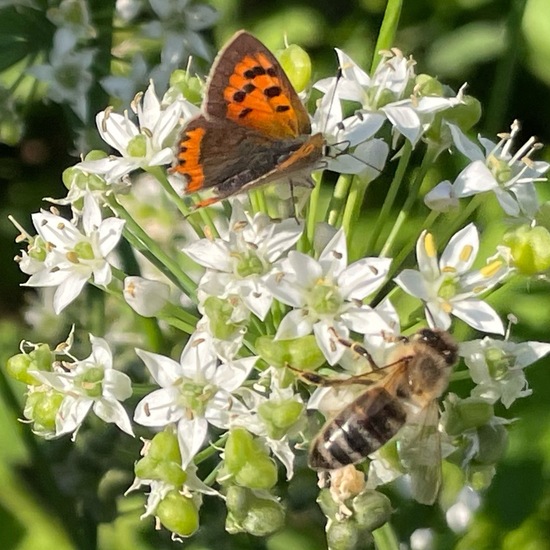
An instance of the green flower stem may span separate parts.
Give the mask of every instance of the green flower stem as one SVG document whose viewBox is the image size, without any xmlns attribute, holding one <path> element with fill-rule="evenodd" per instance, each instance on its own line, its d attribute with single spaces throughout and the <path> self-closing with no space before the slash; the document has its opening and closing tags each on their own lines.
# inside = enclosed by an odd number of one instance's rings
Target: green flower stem
<svg viewBox="0 0 550 550">
<path fill-rule="evenodd" d="M 254 189 L 249 192 L 249 197 L 253 212 L 257 213 L 258 212 L 262 212 L 267 213 L 268 209 L 264 189 L 260 188 L 258 189 Z"/>
<path fill-rule="evenodd" d="M 220 452 L 220 448 L 223 448 L 228 437 L 230 432 L 226 432 L 226 433 L 213 443 L 212 443 L 206 448 L 195 455 L 193 462 L 197 465 L 216 453 Z"/>
<path fill-rule="evenodd" d="M 168 254 L 162 250 L 154 240 L 150 238 L 133 218 L 128 211 L 111 196 L 109 199 L 109 205 L 117 215 L 123 219 L 126 223 L 123 233 L 124 237 L 138 250 L 157 267 L 180 289 L 195 302 L 197 301 L 196 292 L 196 284 L 181 268 L 177 262 Z"/>
<path fill-rule="evenodd" d="M 327 220 L 330 225 L 337 227 L 342 215 L 343 206 L 350 189 L 354 176 L 349 174 L 341 174 L 338 179 L 333 192 L 329 205 L 327 213 Z"/>
<path fill-rule="evenodd" d="M 211 235 L 215 237 L 219 236 L 218 232 L 207 209 L 203 208 L 196 210 L 192 210 L 187 206 L 183 200 L 174 189 L 167 178 L 164 168 L 157 166 L 148 167 L 146 171 L 157 179 L 167 194 L 177 207 L 180 212 L 192 226 L 200 238 L 204 236 L 204 231 L 198 223 L 192 219 L 192 214 L 198 213 L 200 216 L 204 224 L 209 227 Z"/>
<path fill-rule="evenodd" d="M 102 289 L 90 284 L 85 295 L 86 299 L 86 307 L 85 309 L 87 318 L 85 323 L 89 329 L 89 331 L 96 336 L 104 336 L 106 328 L 105 305 L 105 295 L 102 291 Z"/>
<path fill-rule="evenodd" d="M 388 217 L 400 187 L 411 157 L 412 151 L 412 146 L 408 140 L 404 144 L 396 171 L 377 219 L 374 225 L 370 231 L 369 235 L 363 250 L 361 251 L 363 256 L 367 255 L 373 252 L 377 240 L 379 239 L 381 231 Z"/>
<path fill-rule="evenodd" d="M 394 45 L 396 33 L 400 17 L 403 0 L 388 0 L 387 2 L 383 20 L 380 29 L 375 47 L 371 68 L 371 74 L 374 72 L 381 58 L 380 51 L 383 50 L 388 50 Z"/>
<path fill-rule="evenodd" d="M 309 203 L 307 215 L 307 223 L 305 235 L 300 240 L 298 250 L 303 251 L 308 244 L 313 242 L 314 234 L 317 221 L 317 216 L 322 183 L 322 172 L 317 172 L 312 174 L 312 178 L 315 182 L 315 186 L 312 191 L 309 199 Z"/>
<path fill-rule="evenodd" d="M 450 379 L 451 382 L 455 382 L 465 380 L 470 380 L 471 378 L 470 371 L 467 369 L 464 370 L 456 371 L 451 374 Z"/>
<path fill-rule="evenodd" d="M 158 317 L 163 319 L 168 318 L 173 318 L 178 319 L 180 324 L 183 323 L 189 326 L 193 327 L 191 332 L 187 332 L 190 334 L 196 329 L 196 325 L 199 319 L 196 315 L 187 311 L 180 306 L 176 305 L 172 303 L 166 303 L 161 310 L 158 315 Z"/>
<path fill-rule="evenodd" d="M 342 226 L 347 236 L 348 248 L 353 239 L 354 231 L 358 226 L 357 222 L 366 191 L 371 181 L 356 176 L 353 180 L 346 203 L 342 219 Z"/>
<path fill-rule="evenodd" d="M 472 197 L 466 207 L 459 212 L 447 225 L 447 229 L 441 232 L 441 236 L 438 235 L 437 241 L 438 243 L 438 247 L 442 247 L 454 234 L 458 230 L 462 227 L 465 222 L 471 218 L 475 211 L 483 202 L 486 198 L 485 193 L 481 193 Z"/>
<path fill-rule="evenodd" d="M 216 465 L 210 473 L 205 477 L 204 481 L 205 485 L 212 486 L 216 481 L 217 475 L 219 471 L 222 468 L 223 462 L 221 461 L 216 464 Z"/>
<path fill-rule="evenodd" d="M 435 148 L 428 148 L 423 158 L 422 163 L 410 188 L 407 198 L 387 239 L 380 254 L 383 258 L 388 256 L 395 243 L 396 238 L 401 234 L 403 226 L 408 219 L 414 205 L 418 196 L 421 184 L 435 157 L 436 152 Z"/>
<path fill-rule="evenodd" d="M 381 527 L 373 532 L 373 536 L 375 541 L 376 549 L 379 550 L 399 550 L 400 545 L 396 535 L 390 523 L 388 522 Z"/>
</svg>

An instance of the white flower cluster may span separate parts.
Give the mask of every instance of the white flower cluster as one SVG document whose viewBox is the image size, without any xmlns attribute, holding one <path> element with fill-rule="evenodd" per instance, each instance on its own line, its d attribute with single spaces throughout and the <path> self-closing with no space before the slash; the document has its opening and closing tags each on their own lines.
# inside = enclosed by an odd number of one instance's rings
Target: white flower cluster
<svg viewBox="0 0 550 550">
<path fill-rule="evenodd" d="M 466 439 L 469 446 L 462 458 L 462 467 L 476 458 L 473 441 L 480 438 L 479 426 L 495 422 L 492 406 L 500 400 L 505 407 L 529 393 L 523 369 L 550 351 L 550 344 L 535 342 L 513 343 L 507 339 L 501 317 L 485 297 L 514 273 L 513 253 L 505 247 L 487 261 L 480 253 L 480 230 L 472 223 L 455 228 L 442 252 L 431 228 L 414 235 L 414 225 L 400 232 L 403 249 L 387 244 L 393 256 L 405 259 L 416 243 L 416 268 L 402 269 L 377 247 L 360 254 L 366 241 L 376 242 L 381 235 L 361 235 L 370 228 L 342 214 L 331 225 L 318 218 L 276 220 L 234 199 L 230 220 L 204 213 L 205 228 L 190 219 L 173 227 L 176 237 L 163 250 L 139 214 L 124 208 L 119 185 L 131 181 L 130 195 L 144 182 L 135 177 L 138 170 L 148 173 L 147 186 L 157 177 L 157 192 L 174 196 L 175 182 L 159 176 L 158 168 L 172 162 L 176 131 L 199 110 L 173 90 L 160 101 L 152 84 L 133 104 L 138 123 L 108 108 L 95 117 L 100 135 L 119 155 L 87 158 L 71 169 L 72 221 L 45 210 L 32 216 L 37 236 L 24 235 L 29 247 L 19 257 L 21 270 L 29 276 L 26 286 L 55 288 L 53 308 L 57 315 L 75 302 L 88 282 L 119 299 L 117 312 L 128 305 L 139 315 L 158 320 L 157 328 L 173 344 L 147 351 L 144 339 L 134 341 L 133 371 L 141 359 L 150 375 L 150 391 L 135 405 L 134 422 L 156 433 L 136 467 L 134 490 L 144 485 L 151 489 L 146 515 L 154 514 L 163 522 L 165 502 L 184 498 L 186 507 L 199 510 L 198 493 L 219 495 L 211 486 L 217 480 L 226 495 L 246 489 L 250 503 L 261 497 L 264 506 L 280 506 L 271 491 L 277 476 L 273 455 L 285 466 L 288 480 L 293 476 L 297 445 L 312 435 L 307 433 L 305 404 L 291 369 L 308 371 L 340 365 L 348 374 L 360 377 L 364 370 L 386 366 L 387 352 L 400 339 L 400 325 L 409 334 L 418 318 L 409 305 L 415 298 L 424 305 L 425 321 L 433 330 L 449 331 L 454 317 L 487 337 L 460 344 L 460 352 L 475 384 L 470 396 L 446 400 L 446 419 L 436 428 L 449 448 L 438 451 L 450 459 Z M 337 51 L 343 75 L 313 85 L 325 93 L 313 118 L 314 126 L 336 150 L 345 147 L 326 161 L 332 171 L 355 175 L 361 185 L 392 169 L 387 160 L 391 152 L 403 160 L 403 150 L 433 145 L 436 121 L 439 129 L 438 155 L 448 148 L 472 161 L 452 183 L 444 182 L 425 195 L 425 203 L 441 212 L 457 206 L 458 199 L 493 190 L 505 214 L 534 220 L 539 209 L 534 186 L 550 165 L 528 159 L 535 147 L 531 141 L 514 154 L 509 151 L 518 126 L 497 145 L 480 137 L 485 153 L 466 137 L 458 124 L 447 121 L 444 114 L 463 103 L 464 94 L 427 93 L 415 79 L 414 62 L 397 51 L 388 53 L 371 77 L 342 52 Z M 29 404 L 35 394 L 49 392 L 52 415 L 44 420 L 30 404 L 24 414 L 39 434 L 51 437 L 78 432 L 89 410 L 133 436 L 130 420 L 121 403 L 132 395 L 131 379 L 117 368 L 128 369 L 127 353 L 112 353 L 108 343 L 119 348 L 132 340 L 105 330 L 105 339 L 91 336 L 92 354 L 80 362 L 62 350 L 71 361 L 52 361 L 48 370 L 36 358 L 37 347 L 26 344 L 19 360 L 27 362 L 26 376 L 20 376 L 29 386 Z M 315 391 L 307 406 L 330 416 L 358 395 L 343 385 Z M 381 449 L 372 459 L 368 483 L 374 487 L 407 472 L 405 465 L 392 462 Z M 490 408 L 490 415 L 465 427 L 451 429 L 453 410 L 474 402 Z M 148 270 L 148 279 L 121 268 L 125 263 L 114 253 L 122 235 L 141 256 L 137 264 Z M 212 475 L 200 480 L 195 465 L 218 453 L 219 463 Z M 253 529 L 233 509 L 227 496 L 231 532 Z M 357 112 L 342 120 L 342 101 L 357 103 Z M 178 360 L 173 359 L 181 331 L 189 336 Z M 356 342 L 372 364 L 358 366 L 356 348 Z M 180 526 L 169 528 L 180 537 L 190 535 L 195 529 Z M 309 203 L 309 215 L 315 217 L 319 204 Z"/>
</svg>

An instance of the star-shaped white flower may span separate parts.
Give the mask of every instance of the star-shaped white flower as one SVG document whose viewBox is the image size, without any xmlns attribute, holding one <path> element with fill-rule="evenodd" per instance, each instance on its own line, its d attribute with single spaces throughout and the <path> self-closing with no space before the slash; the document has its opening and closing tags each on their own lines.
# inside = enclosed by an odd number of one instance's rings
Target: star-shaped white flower
<svg viewBox="0 0 550 550">
<path fill-rule="evenodd" d="M 112 156 L 97 160 L 83 161 L 75 166 L 89 173 L 100 174 L 110 183 L 118 182 L 123 176 L 137 169 L 168 164 L 173 160 L 173 145 L 177 129 L 181 123 L 182 117 L 187 120 L 198 112 L 198 108 L 181 98 L 164 108 L 156 95 L 152 81 L 140 102 L 138 95 L 132 104 L 138 119 L 138 125 L 131 121 L 127 112 L 123 115 L 112 112 L 111 107 L 97 114 L 96 123 L 102 139 L 110 146 L 120 152 L 120 157 Z"/>
<path fill-rule="evenodd" d="M 538 209 L 538 200 L 534 182 L 544 181 L 543 175 L 549 170 L 550 164 L 542 161 L 532 161 L 530 157 L 539 147 L 534 138 L 531 138 L 513 154 L 510 152 L 520 128 L 518 121 L 513 122 L 510 133 L 501 135 L 500 141 L 496 144 L 489 140 L 479 136 L 479 141 L 483 147 L 484 151 L 464 136 L 460 135 L 457 127 L 449 125 L 456 147 L 472 162 L 462 170 L 450 187 L 447 181 L 440 183 L 430 193 L 441 202 L 443 198 L 451 201 L 489 191 L 494 192 L 503 210 L 510 216 L 525 216 L 532 220 Z"/>
<path fill-rule="evenodd" d="M 486 337 L 481 340 L 476 340 L 465 342 L 459 344 L 459 351 L 470 371 L 472 379 L 477 385 L 472 391 L 472 396 L 477 396 L 488 400 L 493 403 L 500 399 L 507 409 L 518 398 L 530 395 L 532 391 L 528 387 L 523 369 L 549 353 L 550 353 L 550 344 L 536 341 L 517 343 L 505 340 L 496 340 L 490 337 Z"/>
<path fill-rule="evenodd" d="M 47 252 L 40 270 L 33 264 L 33 273 L 24 285 L 34 287 L 57 287 L 54 298 L 54 310 L 58 314 L 79 295 L 86 282 L 92 277 L 95 284 L 105 286 L 110 283 L 112 275 L 110 266 L 106 258 L 114 249 L 121 237 L 124 221 L 117 218 L 109 218 L 102 220 L 100 209 L 92 195 L 87 195 L 84 200 L 82 219 L 83 232 L 74 224 L 58 215 L 44 211 L 32 215 L 33 223 L 40 238 L 45 245 Z"/>
<path fill-rule="evenodd" d="M 274 297 L 280 301 L 295 308 L 284 317 L 277 331 L 276 339 L 292 339 L 314 332 L 317 343 L 330 364 L 336 364 L 347 348 L 335 341 L 333 329 L 342 337 L 347 337 L 350 330 L 364 334 L 368 332 L 375 333 L 389 328 L 380 316 L 369 306 L 363 304 L 362 300 L 377 290 L 384 281 L 392 260 L 385 258 L 365 258 L 347 266 L 347 249 L 344 231 L 339 230 L 325 247 L 318 260 L 297 251 L 289 252 L 288 257 L 280 261 L 275 272 L 268 280 L 268 285 Z"/>
<path fill-rule="evenodd" d="M 272 296 L 266 285 L 266 281 L 273 269 L 274 262 L 296 243 L 302 233 L 302 226 L 293 219 L 288 219 L 276 224 L 265 213 L 258 213 L 253 217 L 244 211 L 240 202 L 234 200 L 232 216 L 227 234 L 222 238 L 204 239 L 191 243 L 182 250 L 193 260 L 207 269 L 199 284 L 199 288 L 204 295 L 216 296 L 225 298 L 233 294 L 240 296 L 247 308 L 263 321 L 272 304 Z"/>
<path fill-rule="evenodd" d="M 91 355 L 83 360 L 54 367 L 53 372 L 41 371 L 30 372 L 36 379 L 62 393 L 64 397 L 56 416 L 56 427 L 55 436 L 73 433 L 73 439 L 91 408 L 97 416 L 107 423 L 114 423 L 122 430 L 130 435 L 134 435 L 128 415 L 120 402 L 125 400 L 132 395 L 132 387 L 130 378 L 125 374 L 113 368 L 113 360 L 112 353 L 106 341 L 90 334 L 92 349 Z"/>
<path fill-rule="evenodd" d="M 136 353 L 141 358 L 160 387 L 142 399 L 137 405 L 133 419 L 142 426 L 163 427 L 173 423 L 177 424 L 177 432 L 182 460 L 182 468 L 185 470 L 203 444 L 207 435 L 208 424 L 224 429 L 228 428 L 234 415 L 242 414 L 246 409 L 232 394 L 247 378 L 257 358 L 249 357 L 228 362 L 220 362 L 215 352 L 209 335 L 204 332 L 195 332 L 190 338 L 181 355 L 179 362 L 158 354 L 136 349 Z"/>
<path fill-rule="evenodd" d="M 395 278 L 396 283 L 407 293 L 419 298 L 425 302 L 426 314 L 429 324 L 445 330 L 451 326 L 451 315 L 454 315 L 478 330 L 485 332 L 504 334 L 504 328 L 501 320 L 493 308 L 477 297 L 506 277 L 510 270 L 504 261 L 495 259 L 479 270 L 470 271 L 479 250 L 479 238 L 477 230 L 474 224 L 470 224 L 452 237 L 439 260 L 433 235 L 424 230 L 417 242 L 416 253 L 419 270 L 406 269 Z"/>
</svg>

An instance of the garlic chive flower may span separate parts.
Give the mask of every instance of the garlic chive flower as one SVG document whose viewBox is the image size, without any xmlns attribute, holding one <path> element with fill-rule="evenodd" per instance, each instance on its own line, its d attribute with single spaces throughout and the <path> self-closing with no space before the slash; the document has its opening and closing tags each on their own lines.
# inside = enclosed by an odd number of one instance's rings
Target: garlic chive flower
<svg viewBox="0 0 550 550">
<path fill-rule="evenodd" d="M 395 282 L 407 293 L 420 299 L 425 303 L 426 317 L 430 324 L 446 330 L 451 326 L 451 315 L 455 316 L 476 329 L 484 332 L 504 334 L 504 327 L 501 320 L 492 307 L 477 297 L 507 277 L 510 270 L 503 260 L 495 259 L 479 270 L 470 271 L 479 250 L 479 234 L 474 224 L 470 224 L 452 237 L 438 261 L 437 250 L 433 235 L 424 230 L 417 242 L 416 253 L 419 270 L 406 269 L 395 278 Z"/>
</svg>

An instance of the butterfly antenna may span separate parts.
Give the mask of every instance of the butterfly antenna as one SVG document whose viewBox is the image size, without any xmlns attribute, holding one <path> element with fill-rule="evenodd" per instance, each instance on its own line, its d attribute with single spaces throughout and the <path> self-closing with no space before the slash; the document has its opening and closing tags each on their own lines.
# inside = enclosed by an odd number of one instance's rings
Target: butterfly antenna
<svg viewBox="0 0 550 550">
<path fill-rule="evenodd" d="M 326 133 L 331 111 L 332 111 L 333 106 L 336 99 L 336 94 L 338 85 L 343 75 L 342 68 L 339 64 L 336 74 L 334 85 L 330 92 L 330 96 L 327 113 L 327 116 L 324 122 L 324 126 L 321 133 L 325 134 Z"/>
</svg>

